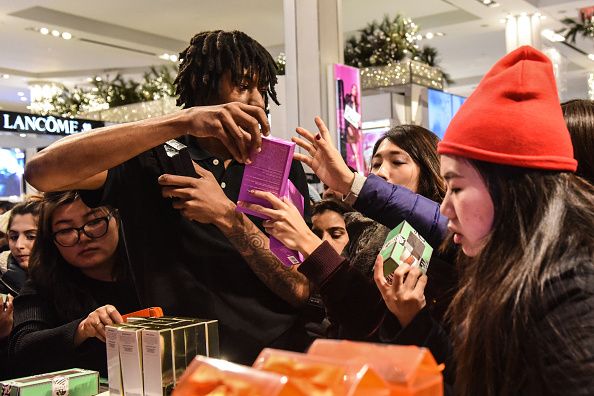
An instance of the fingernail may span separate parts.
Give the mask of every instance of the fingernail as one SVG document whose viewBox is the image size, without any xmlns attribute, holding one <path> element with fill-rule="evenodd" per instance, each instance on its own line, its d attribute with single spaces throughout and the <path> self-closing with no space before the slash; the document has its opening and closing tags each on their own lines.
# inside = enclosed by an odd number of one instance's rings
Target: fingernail
<svg viewBox="0 0 594 396">
<path fill-rule="evenodd" d="M 318 135 L 317 134 L 315 138 L 317 139 L 315 140 L 320 140 L 321 139 L 321 135 L 319 134 Z"/>
<path fill-rule="evenodd" d="M 257 151 L 259 154 L 262 150 L 262 148 L 260 147 L 259 148 L 258 146 Z"/>
</svg>

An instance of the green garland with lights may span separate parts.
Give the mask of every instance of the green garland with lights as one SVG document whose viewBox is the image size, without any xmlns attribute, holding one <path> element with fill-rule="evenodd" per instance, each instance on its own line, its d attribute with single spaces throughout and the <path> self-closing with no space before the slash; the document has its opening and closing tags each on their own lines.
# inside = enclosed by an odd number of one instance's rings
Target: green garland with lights
<svg viewBox="0 0 594 396">
<path fill-rule="evenodd" d="M 75 87 L 71 89 L 64 88 L 61 93 L 54 95 L 49 101 L 53 109 L 49 113 L 66 117 L 73 117 L 79 114 L 100 109 L 104 109 L 141 102 L 157 100 L 167 96 L 171 97 L 175 95 L 174 81 L 176 72 L 174 68 L 163 66 L 159 68 L 151 67 L 149 71 L 144 73 L 142 81 L 138 82 L 131 79 L 126 79 L 119 74 L 112 78 L 93 78 L 89 87 Z"/>
<path fill-rule="evenodd" d="M 345 59 L 345 64 L 360 68 L 366 67 L 383 66 L 408 59 L 424 62 L 430 66 L 438 68 L 438 51 L 433 47 L 425 46 L 421 49 L 417 43 L 419 27 L 409 18 L 398 14 L 392 19 L 386 14 L 381 22 L 372 21 L 364 28 L 360 30 L 358 35 L 350 37 L 346 42 L 344 55 Z M 453 83 L 449 75 L 442 71 L 444 79 L 449 84 Z"/>
<path fill-rule="evenodd" d="M 567 26 L 567 27 L 561 30 L 561 33 L 563 33 L 566 40 L 571 43 L 576 43 L 576 37 L 579 33 L 584 38 L 594 39 L 594 15 L 588 17 L 583 14 L 580 15 L 580 20 L 578 21 L 572 18 L 564 18 L 561 22 Z"/>
</svg>

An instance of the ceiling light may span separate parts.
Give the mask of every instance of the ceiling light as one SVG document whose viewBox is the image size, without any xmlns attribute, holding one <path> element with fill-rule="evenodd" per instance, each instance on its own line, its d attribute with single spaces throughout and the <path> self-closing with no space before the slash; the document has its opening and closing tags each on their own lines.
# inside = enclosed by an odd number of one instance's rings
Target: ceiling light
<svg viewBox="0 0 594 396">
<path fill-rule="evenodd" d="M 20 98 L 21 101 L 27 101 L 28 99 L 26 97 L 22 96 Z"/>
<path fill-rule="evenodd" d="M 39 31 L 42 35 L 46 35 L 49 34 L 49 29 L 45 27 L 43 27 L 39 29 Z"/>
<path fill-rule="evenodd" d="M 174 55 L 170 55 L 169 57 L 169 61 L 170 60 L 173 62 L 177 62 L 178 60 L 178 56 L 173 54 Z"/>
<path fill-rule="evenodd" d="M 171 56 L 167 53 L 163 53 L 162 55 L 159 55 L 159 58 L 165 60 L 169 60 L 169 56 Z"/>
<path fill-rule="evenodd" d="M 425 38 L 430 40 L 431 39 L 435 36 L 434 35 L 432 32 L 429 32 L 425 34 Z"/>
<path fill-rule="evenodd" d="M 445 36 L 445 33 L 441 32 L 436 32 L 435 35 L 441 37 Z"/>
<path fill-rule="evenodd" d="M 8 79 L 10 76 L 7 74 L 3 74 L 2 77 L 4 79 Z"/>
<path fill-rule="evenodd" d="M 593 61 L 594 61 L 594 54 L 588 54 L 588 58 Z"/>
<path fill-rule="evenodd" d="M 557 33 L 550 29 L 544 29 L 541 33 L 542 36 L 548 40 L 552 42 L 561 42 L 565 41 L 565 37 L 561 34 Z"/>
<path fill-rule="evenodd" d="M 52 36 L 57 37 L 61 36 L 60 35 L 60 32 L 57 30 L 52 30 L 51 32 Z"/>
<path fill-rule="evenodd" d="M 20 96 L 24 96 L 24 92 L 20 91 L 16 93 L 18 94 L 16 95 Z"/>
<path fill-rule="evenodd" d="M 102 78 L 98 76 L 96 78 L 95 76 L 95 81 L 99 82 L 102 81 Z"/>
<path fill-rule="evenodd" d="M 62 36 L 62 38 L 66 40 L 70 40 L 72 38 L 72 34 L 68 32 L 63 32 L 61 36 Z"/>
<path fill-rule="evenodd" d="M 24 138 L 28 136 L 26 135 L 28 134 L 22 133 L 20 134 L 19 135 L 19 136 Z"/>
<path fill-rule="evenodd" d="M 478 0 L 480 3 L 486 6 L 491 7 L 497 7 L 500 5 L 494 0 Z"/>
</svg>

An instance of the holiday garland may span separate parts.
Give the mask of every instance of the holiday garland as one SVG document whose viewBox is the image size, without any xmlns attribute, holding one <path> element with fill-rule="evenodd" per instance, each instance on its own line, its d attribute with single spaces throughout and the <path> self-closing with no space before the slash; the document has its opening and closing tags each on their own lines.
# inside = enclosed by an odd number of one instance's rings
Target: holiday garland
<svg viewBox="0 0 594 396">
<path fill-rule="evenodd" d="M 165 66 L 158 69 L 152 66 L 143 76 L 142 82 L 137 82 L 131 79 L 125 79 L 119 73 L 113 78 L 107 77 L 103 78 L 93 77 L 89 87 L 75 87 L 71 89 L 65 88 L 49 100 L 52 110 L 48 113 L 68 117 L 92 111 L 101 110 L 134 103 L 157 100 L 166 96 L 175 96 L 174 82 L 175 76 L 175 69 Z"/>
<path fill-rule="evenodd" d="M 364 28 L 360 30 L 358 36 L 352 36 L 347 40 L 344 53 L 345 64 L 360 68 L 378 66 L 385 66 L 408 59 L 420 61 L 434 67 L 438 67 L 437 60 L 438 52 L 434 47 L 426 46 L 419 48 L 418 41 L 418 36 L 419 27 L 409 18 L 397 14 L 392 20 L 387 14 L 381 22 L 373 21 Z M 451 84 L 453 82 L 447 73 L 442 72 L 445 81 Z"/>
</svg>

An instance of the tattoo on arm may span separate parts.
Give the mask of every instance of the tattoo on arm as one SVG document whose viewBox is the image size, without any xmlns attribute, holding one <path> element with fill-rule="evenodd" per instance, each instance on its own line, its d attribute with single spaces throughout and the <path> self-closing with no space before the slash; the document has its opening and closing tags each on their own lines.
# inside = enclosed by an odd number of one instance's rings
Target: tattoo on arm
<svg viewBox="0 0 594 396">
<path fill-rule="evenodd" d="M 284 266 L 276 256 L 269 250 L 269 239 L 244 213 L 234 212 L 234 220 L 231 228 L 223 232 L 232 244 L 239 252 L 259 279 L 271 290 L 277 295 L 294 306 L 301 306 L 309 297 L 309 282 L 307 278 L 293 268 Z"/>
</svg>

